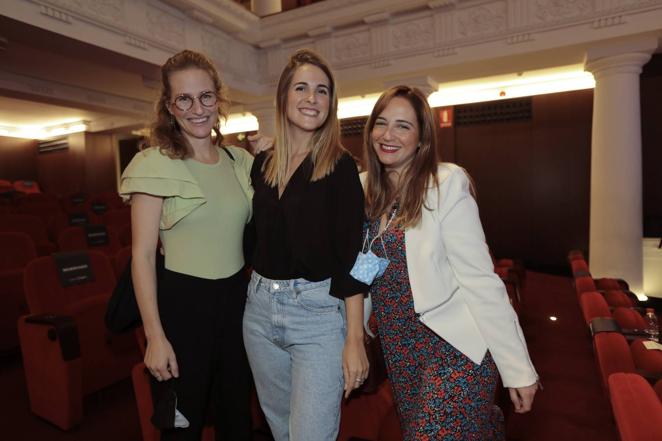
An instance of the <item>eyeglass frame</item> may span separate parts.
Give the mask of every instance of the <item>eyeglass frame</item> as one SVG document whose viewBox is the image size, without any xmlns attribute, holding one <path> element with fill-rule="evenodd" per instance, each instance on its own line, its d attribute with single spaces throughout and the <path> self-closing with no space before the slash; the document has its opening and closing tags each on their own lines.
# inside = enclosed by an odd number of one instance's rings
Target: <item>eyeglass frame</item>
<svg viewBox="0 0 662 441">
<path fill-rule="evenodd" d="M 208 91 L 204 91 L 200 93 L 197 97 L 185 93 L 177 95 L 171 102 L 171 105 L 173 105 L 179 110 L 183 112 L 189 111 L 194 105 L 196 100 L 205 108 L 211 108 L 217 105 L 219 98 L 217 93 L 213 91 L 209 90 Z M 212 94 L 215 98 L 214 104 L 209 105 L 205 105 L 200 98 L 204 95 L 208 94 Z M 191 100 L 191 104 L 188 108 L 184 109 L 177 105 L 177 100 L 180 98 L 187 98 Z"/>
</svg>

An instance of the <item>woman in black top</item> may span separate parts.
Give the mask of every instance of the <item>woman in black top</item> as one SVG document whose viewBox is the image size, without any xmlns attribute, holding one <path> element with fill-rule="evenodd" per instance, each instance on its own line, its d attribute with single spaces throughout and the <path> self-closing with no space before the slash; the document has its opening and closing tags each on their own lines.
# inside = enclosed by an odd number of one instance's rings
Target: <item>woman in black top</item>
<svg viewBox="0 0 662 441">
<path fill-rule="evenodd" d="M 360 249 L 364 208 L 363 194 L 355 163 L 340 143 L 335 83 L 329 68 L 315 53 L 303 49 L 293 55 L 280 77 L 277 93 L 277 131 L 273 150 L 258 155 L 252 168 L 251 177 L 255 192 L 253 202 L 255 245 L 253 268 L 244 320 L 244 338 L 260 401 L 276 441 L 334 441 L 338 433 L 340 402 L 344 390 L 346 396 L 362 382 L 367 374 L 368 364 L 363 344 L 363 295 L 367 287 L 349 275 Z"/>
</svg>

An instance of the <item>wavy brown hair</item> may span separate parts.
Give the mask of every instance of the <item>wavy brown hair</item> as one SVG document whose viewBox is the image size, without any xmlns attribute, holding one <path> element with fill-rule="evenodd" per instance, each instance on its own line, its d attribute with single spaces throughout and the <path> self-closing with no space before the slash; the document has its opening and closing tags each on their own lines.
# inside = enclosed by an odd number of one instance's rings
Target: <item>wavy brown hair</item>
<svg viewBox="0 0 662 441">
<path fill-rule="evenodd" d="M 405 86 L 395 86 L 385 91 L 377 101 L 366 124 L 364 134 L 364 160 L 367 172 L 366 195 L 366 213 L 371 221 L 390 211 L 392 204 L 397 201 L 399 207 L 396 221 L 405 228 L 414 226 L 419 223 L 428 188 L 437 187 L 437 166 L 438 162 L 436 129 L 435 118 L 423 93 L 416 88 Z M 400 177 L 398 188 L 393 185 L 388 176 L 388 172 L 380 161 L 373 146 L 372 133 L 376 120 L 395 96 L 406 99 L 413 106 L 419 129 L 419 144 L 416 152 Z"/>
<path fill-rule="evenodd" d="M 290 58 L 279 79 L 276 98 L 276 131 L 273 149 L 267 153 L 267 157 L 262 168 L 265 180 L 271 187 L 284 186 L 289 164 L 288 153 L 291 147 L 288 128 L 290 123 L 287 117 L 287 99 L 293 76 L 298 68 L 307 64 L 320 68 L 325 74 L 329 81 L 329 109 L 327 117 L 322 126 L 316 130 L 311 139 L 311 157 L 313 165 L 313 172 L 310 181 L 317 181 L 332 173 L 337 162 L 345 151 L 341 144 L 340 137 L 340 127 L 337 115 L 338 98 L 335 81 L 327 62 L 314 52 L 308 49 L 301 49 L 294 53 Z"/>
<path fill-rule="evenodd" d="M 214 84 L 214 91 L 218 98 L 217 104 L 219 119 L 212 129 L 215 135 L 214 144 L 220 145 L 223 139 L 220 130 L 220 118 L 227 119 L 227 111 L 230 102 L 227 96 L 226 88 L 211 60 L 203 54 L 188 50 L 184 50 L 170 57 L 161 68 L 161 74 L 162 84 L 160 96 L 155 106 L 156 114 L 156 120 L 152 126 L 149 146 L 158 146 L 161 152 L 172 158 L 182 159 L 190 155 L 190 145 L 183 135 L 177 122 L 168 110 L 168 105 L 172 99 L 172 94 L 170 82 L 170 75 L 175 72 L 190 69 L 199 69 L 208 73 Z"/>
</svg>

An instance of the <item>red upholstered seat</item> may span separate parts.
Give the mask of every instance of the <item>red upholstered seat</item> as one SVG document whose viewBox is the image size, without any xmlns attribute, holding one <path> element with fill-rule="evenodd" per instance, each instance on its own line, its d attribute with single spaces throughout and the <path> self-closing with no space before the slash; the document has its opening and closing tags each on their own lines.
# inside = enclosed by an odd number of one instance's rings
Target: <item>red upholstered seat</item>
<svg viewBox="0 0 662 441">
<path fill-rule="evenodd" d="M 580 272 L 587 273 L 589 273 L 589 268 L 587 263 L 582 259 L 575 259 L 577 260 L 572 260 L 570 263 L 573 274 Z"/>
<path fill-rule="evenodd" d="M 651 386 L 640 375 L 629 373 L 614 373 L 609 379 L 610 398 L 614 415 L 620 436 L 620 441 L 662 441 L 662 403 Z"/>
<path fill-rule="evenodd" d="M 126 225 L 130 225 L 131 219 L 130 208 L 126 207 L 126 208 L 115 209 L 107 211 L 102 217 L 102 221 L 104 225 L 110 226 L 120 229 L 118 228 L 122 227 Z"/>
<path fill-rule="evenodd" d="M 631 354 L 636 368 L 656 376 L 662 376 L 662 351 L 653 349 L 646 349 L 644 345 L 645 339 L 635 339 L 630 345 Z"/>
<path fill-rule="evenodd" d="M 596 291 L 596 287 L 593 280 L 590 276 L 582 276 L 574 279 L 575 287 L 577 294 L 579 295 L 585 292 L 592 291 Z"/>
<path fill-rule="evenodd" d="M 626 329 L 636 329 L 641 330 L 646 327 L 646 323 L 644 319 L 639 312 L 631 308 L 627 307 L 616 307 L 612 314 L 613 317 L 621 328 Z"/>
<path fill-rule="evenodd" d="M 21 317 L 17 322 L 31 410 L 36 414 L 65 430 L 81 422 L 83 396 L 96 391 L 129 376 L 131 369 L 140 359 L 135 339 L 132 333 L 111 336 L 105 329 L 104 316 L 107 303 L 115 284 L 115 277 L 110 261 L 104 254 L 92 251 L 87 253 L 94 280 L 66 287 L 61 285 L 54 257 L 41 257 L 30 262 L 25 269 L 25 293 L 31 315 Z"/>
<path fill-rule="evenodd" d="M 85 228 L 81 227 L 67 227 L 61 231 L 58 237 L 58 246 L 60 251 L 69 251 L 94 250 L 105 254 L 112 259 L 113 259 L 121 247 L 120 241 L 115 231 L 111 229 L 107 229 L 108 239 L 108 243 L 101 245 L 89 245 L 87 240 Z"/>
<path fill-rule="evenodd" d="M 34 244 L 30 237 L 24 233 L 0 232 L 0 353 L 19 347 L 16 322 L 19 317 L 27 312 L 23 283 L 24 267 L 37 256 Z"/>
<path fill-rule="evenodd" d="M 595 283 L 598 289 L 606 291 L 613 290 L 623 290 L 617 279 L 609 278 L 600 278 L 594 280 Z"/>
<path fill-rule="evenodd" d="M 610 307 L 631 307 L 635 306 L 635 302 L 624 292 L 620 290 L 613 291 L 607 291 L 604 293 L 605 299 Z"/>
<path fill-rule="evenodd" d="M 389 381 L 384 381 L 375 393 L 358 395 L 343 401 L 341 407 L 341 420 L 338 441 L 346 441 L 352 438 L 383 441 L 392 440 L 403 440 L 393 398 L 392 390 Z"/>
<path fill-rule="evenodd" d="M 584 319 L 588 326 L 593 318 L 601 317 L 610 317 L 612 316 L 607 303 L 602 295 L 597 292 L 585 292 L 580 295 L 580 305 Z"/>
<path fill-rule="evenodd" d="M 0 217 L 0 231 L 5 232 L 21 232 L 27 234 L 34 242 L 38 255 L 42 256 L 50 254 L 56 250 L 55 245 L 49 240 L 45 224 L 37 216 L 18 214 L 5 214 Z"/>
<path fill-rule="evenodd" d="M 27 194 L 36 194 L 40 193 L 40 188 L 37 182 L 30 180 L 18 180 L 13 183 L 14 189 L 19 192 Z"/>
<path fill-rule="evenodd" d="M 608 391 L 608 379 L 611 374 L 620 372 L 635 373 L 636 369 L 630 353 L 630 349 L 625 338 L 622 334 L 614 332 L 603 332 L 595 335 L 593 341 L 598 367 L 605 390 Z"/>
</svg>

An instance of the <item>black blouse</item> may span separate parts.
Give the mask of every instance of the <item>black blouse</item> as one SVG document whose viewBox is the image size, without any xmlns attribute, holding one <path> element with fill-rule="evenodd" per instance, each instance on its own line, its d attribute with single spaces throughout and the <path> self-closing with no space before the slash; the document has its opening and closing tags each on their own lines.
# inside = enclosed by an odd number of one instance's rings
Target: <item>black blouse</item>
<svg viewBox="0 0 662 441">
<path fill-rule="evenodd" d="M 364 216 L 364 197 L 356 165 L 350 155 L 345 153 L 338 162 L 331 174 L 315 182 L 309 182 L 314 167 L 308 155 L 291 177 L 280 199 L 277 187 L 271 187 L 265 182 L 261 169 L 267 155 L 264 151 L 256 157 L 251 172 L 251 180 L 255 191 L 253 199 L 253 219 L 246 232 L 253 237 L 254 251 L 251 259 L 254 270 L 264 277 L 277 280 L 303 278 L 310 281 L 319 281 L 331 278 L 330 292 L 334 297 L 341 298 L 368 291 L 368 286 L 351 277 L 349 273 L 361 248 Z"/>
</svg>

